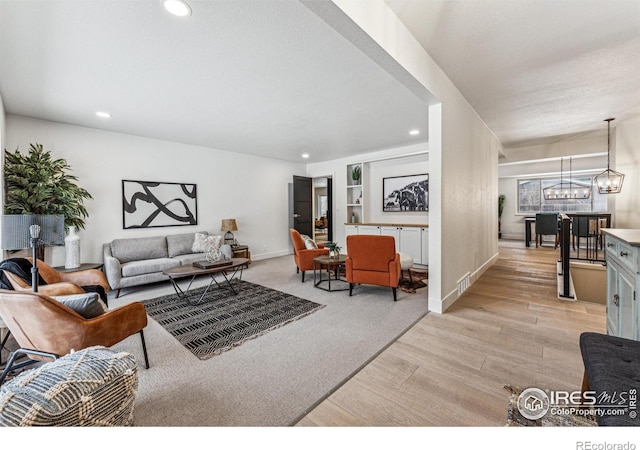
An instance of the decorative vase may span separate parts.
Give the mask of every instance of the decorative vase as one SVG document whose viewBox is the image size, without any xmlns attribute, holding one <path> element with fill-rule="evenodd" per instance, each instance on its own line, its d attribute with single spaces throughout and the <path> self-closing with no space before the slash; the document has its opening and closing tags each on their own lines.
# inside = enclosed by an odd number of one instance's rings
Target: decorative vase
<svg viewBox="0 0 640 450">
<path fill-rule="evenodd" d="M 78 234 L 75 226 L 69 226 L 69 230 L 68 234 L 65 238 L 65 269 L 72 269 L 80 267 L 80 238 Z"/>
<path fill-rule="evenodd" d="M 334 258 L 335 256 L 335 251 L 331 250 L 330 249 L 329 256 L 330 258 Z"/>
</svg>

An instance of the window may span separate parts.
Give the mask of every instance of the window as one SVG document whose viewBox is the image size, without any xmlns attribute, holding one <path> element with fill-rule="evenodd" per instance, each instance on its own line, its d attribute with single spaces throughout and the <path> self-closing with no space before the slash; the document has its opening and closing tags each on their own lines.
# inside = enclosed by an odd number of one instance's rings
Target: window
<svg viewBox="0 0 640 450">
<path fill-rule="evenodd" d="M 563 183 L 560 179 L 534 179 L 518 180 L 518 214 L 527 214 L 539 212 L 559 212 L 563 213 L 582 212 L 602 212 L 607 211 L 607 198 L 606 194 L 599 194 L 597 187 L 593 182 L 592 178 L 576 178 L 572 179 L 573 182 L 590 188 L 591 192 L 591 196 L 586 199 L 546 199 L 543 194 L 543 190 L 548 187 Z M 568 183 L 565 178 L 564 183 Z"/>
</svg>

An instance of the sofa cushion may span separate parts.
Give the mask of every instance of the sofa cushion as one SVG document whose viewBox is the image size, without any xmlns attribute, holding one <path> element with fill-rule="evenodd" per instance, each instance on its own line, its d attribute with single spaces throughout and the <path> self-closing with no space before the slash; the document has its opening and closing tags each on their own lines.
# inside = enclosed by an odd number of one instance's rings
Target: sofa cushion
<svg viewBox="0 0 640 450">
<path fill-rule="evenodd" d="M 129 277 L 158 272 L 180 265 L 179 261 L 171 258 L 159 258 L 153 259 L 133 261 L 122 264 L 121 269 L 123 277 Z"/>
<path fill-rule="evenodd" d="M 122 263 L 157 258 L 168 258 L 167 243 L 165 236 L 158 236 L 156 237 L 133 238 L 125 239 L 116 239 L 111 242 L 111 249 L 112 255 Z"/>
<path fill-rule="evenodd" d="M 91 347 L 67 355 L 52 362 L 46 363 L 36 369 L 26 371 L 1 386 L 0 393 L 0 426 L 127 426 L 133 424 L 133 410 L 138 388 L 138 376 L 136 360 L 133 355 L 123 352 L 118 352 L 102 347 Z"/>
<path fill-rule="evenodd" d="M 192 253 L 192 249 L 196 233 L 186 233 L 166 236 L 168 251 L 168 256 L 171 258 L 178 256 Z M 207 231 L 202 231 L 197 234 L 208 235 Z"/>
<path fill-rule="evenodd" d="M 206 259 L 204 253 L 189 253 L 191 254 L 181 255 L 174 258 L 174 265 L 190 265 L 196 261 L 202 261 Z"/>
<path fill-rule="evenodd" d="M 73 310 L 85 318 L 90 319 L 101 315 L 107 311 L 107 307 L 101 299 L 98 293 L 94 292 L 89 292 L 82 294 L 67 295 L 61 296 L 53 296 L 51 297 Z"/>
</svg>

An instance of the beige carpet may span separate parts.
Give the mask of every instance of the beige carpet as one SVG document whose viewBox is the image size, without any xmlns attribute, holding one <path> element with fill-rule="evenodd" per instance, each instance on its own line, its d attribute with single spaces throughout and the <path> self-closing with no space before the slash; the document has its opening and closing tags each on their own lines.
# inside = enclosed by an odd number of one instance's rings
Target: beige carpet
<svg viewBox="0 0 640 450">
<path fill-rule="evenodd" d="M 291 256 L 253 262 L 242 279 L 322 304 L 327 306 L 309 316 L 250 341 L 237 348 L 204 361 L 198 359 L 152 319 L 145 330 L 151 368 L 140 370 L 139 392 L 134 411 L 134 425 L 140 426 L 291 426 L 356 371 L 427 313 L 427 288 L 419 289 L 416 294 L 398 291 L 398 302 L 393 302 L 391 289 L 372 286 L 358 286 L 351 298 L 346 291 L 329 293 L 313 287 L 313 273 L 307 273 L 307 282 L 301 283 Z M 157 297 L 172 292 L 168 282 L 124 291 L 119 299 L 109 299 L 112 308 L 131 301 Z M 142 359 L 140 340 L 134 336 L 113 347 L 130 352 Z M 203 285 L 209 281 L 202 277 L 196 284 Z"/>
</svg>

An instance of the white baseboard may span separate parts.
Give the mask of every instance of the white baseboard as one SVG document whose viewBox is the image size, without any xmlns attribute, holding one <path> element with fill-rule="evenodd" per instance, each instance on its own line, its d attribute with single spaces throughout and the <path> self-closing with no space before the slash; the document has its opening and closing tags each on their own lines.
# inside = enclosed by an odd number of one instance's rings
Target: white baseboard
<svg viewBox="0 0 640 450">
<path fill-rule="evenodd" d="M 252 254 L 252 260 L 255 261 L 263 260 L 282 256 L 291 255 L 293 253 L 289 250 L 279 250 L 281 251 L 277 251 L 257 254 L 256 255 Z"/>
<path fill-rule="evenodd" d="M 430 312 L 440 313 L 441 314 L 447 310 L 450 306 L 454 304 L 460 296 L 457 287 L 446 295 L 445 295 L 443 299 L 429 298 L 428 308 Z M 479 268 L 470 274 L 470 286 L 499 259 L 499 253 L 496 253 L 486 262 Z"/>
</svg>

